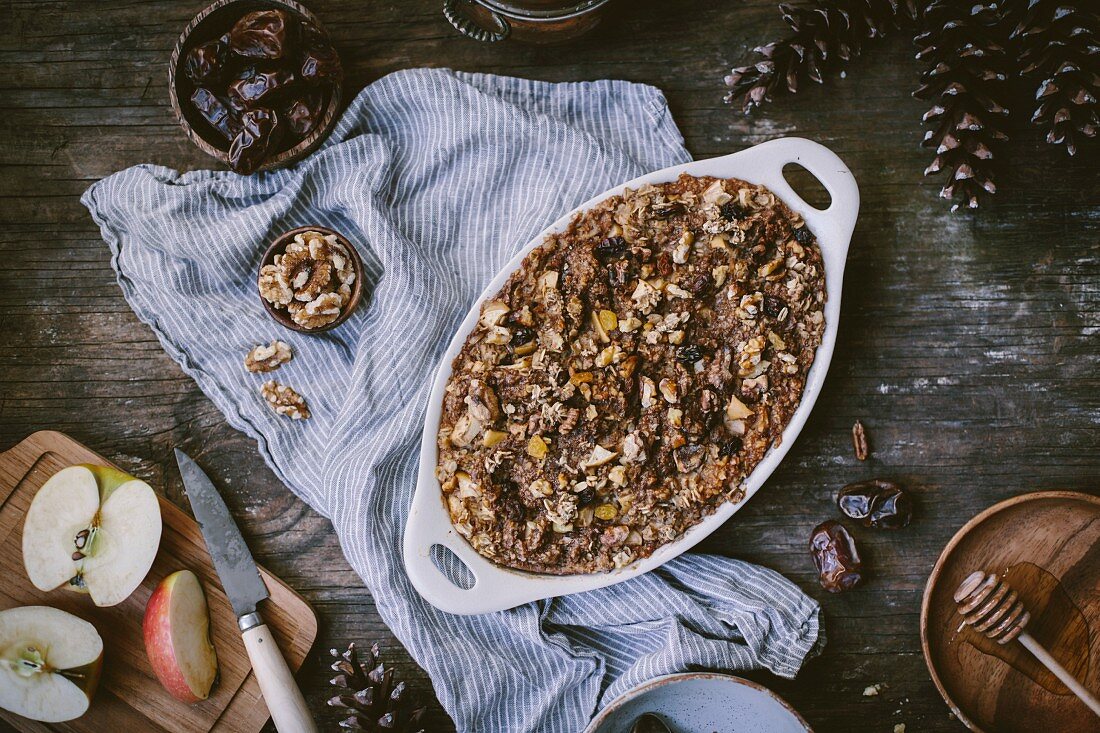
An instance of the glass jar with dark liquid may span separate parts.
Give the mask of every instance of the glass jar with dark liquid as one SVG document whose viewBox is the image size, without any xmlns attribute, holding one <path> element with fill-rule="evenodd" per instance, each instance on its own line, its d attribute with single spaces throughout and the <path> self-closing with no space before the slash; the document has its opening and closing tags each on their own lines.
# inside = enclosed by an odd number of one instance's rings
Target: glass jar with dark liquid
<svg viewBox="0 0 1100 733">
<path fill-rule="evenodd" d="M 541 44 L 558 43 L 570 40 L 586 33 L 597 25 L 609 0 L 445 0 L 443 11 L 448 20 L 460 33 L 480 42 L 491 43 L 502 41 L 509 38 L 524 42 Z"/>
</svg>

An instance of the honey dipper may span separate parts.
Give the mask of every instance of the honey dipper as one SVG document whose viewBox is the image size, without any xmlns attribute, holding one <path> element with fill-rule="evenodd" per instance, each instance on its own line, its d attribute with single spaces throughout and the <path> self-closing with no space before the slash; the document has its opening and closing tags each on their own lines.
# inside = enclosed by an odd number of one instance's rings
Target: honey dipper
<svg viewBox="0 0 1100 733">
<path fill-rule="evenodd" d="M 996 575 L 982 571 L 975 571 L 964 579 L 953 595 L 964 624 L 1002 645 L 1016 639 L 1096 714 L 1100 717 L 1100 701 L 1092 694 L 1060 664 L 1029 634 L 1023 630 L 1030 619 L 1030 614 L 1018 598 L 1018 594 Z"/>
</svg>

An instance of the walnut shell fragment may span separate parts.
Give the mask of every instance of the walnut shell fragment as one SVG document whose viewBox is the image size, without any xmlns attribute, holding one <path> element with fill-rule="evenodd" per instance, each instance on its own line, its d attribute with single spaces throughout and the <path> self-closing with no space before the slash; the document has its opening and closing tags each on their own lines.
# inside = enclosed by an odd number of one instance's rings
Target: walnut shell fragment
<svg viewBox="0 0 1100 733">
<path fill-rule="evenodd" d="M 269 372 L 278 369 L 281 365 L 290 361 L 293 357 L 293 352 L 288 343 L 278 340 L 273 340 L 269 345 L 258 345 L 249 351 L 244 360 L 245 367 L 251 372 Z"/>
<path fill-rule="evenodd" d="M 261 388 L 261 394 L 272 410 L 279 414 L 295 420 L 309 419 L 311 415 L 305 399 L 292 388 L 288 386 L 282 385 L 273 380 L 265 381 Z"/>
</svg>

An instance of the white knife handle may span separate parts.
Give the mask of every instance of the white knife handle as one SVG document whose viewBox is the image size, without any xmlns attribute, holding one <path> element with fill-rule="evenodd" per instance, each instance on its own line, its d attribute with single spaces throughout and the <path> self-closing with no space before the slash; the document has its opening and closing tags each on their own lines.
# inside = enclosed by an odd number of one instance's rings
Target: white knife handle
<svg viewBox="0 0 1100 733">
<path fill-rule="evenodd" d="M 288 666 L 269 629 L 257 614 L 248 614 L 240 619 L 243 640 L 263 697 L 278 733 L 317 733 L 317 727 L 308 709 L 304 698 Z"/>
</svg>

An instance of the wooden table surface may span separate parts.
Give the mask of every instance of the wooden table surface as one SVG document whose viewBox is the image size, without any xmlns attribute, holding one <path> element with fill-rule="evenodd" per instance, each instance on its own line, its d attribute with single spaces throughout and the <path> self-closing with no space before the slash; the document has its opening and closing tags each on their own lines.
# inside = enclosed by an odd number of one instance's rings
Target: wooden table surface
<svg viewBox="0 0 1100 733">
<path fill-rule="evenodd" d="M 910 731 L 958 730 L 924 668 L 917 632 L 923 584 L 942 546 L 969 517 L 994 502 L 1026 491 L 1061 488 L 1095 492 L 1100 471 L 1100 190 L 1096 157 L 1071 160 L 1019 126 L 995 200 L 975 214 L 951 215 L 934 181 L 920 175 L 930 156 L 920 148 L 922 103 L 909 97 L 917 71 L 910 39 L 899 36 L 850 66 L 846 78 L 815 86 L 747 118 L 722 103 L 724 70 L 784 28 L 772 0 L 720 2 L 623 1 L 604 28 L 566 48 L 479 45 L 454 33 L 440 15 L 440 0 L 312 0 L 309 4 L 329 27 L 346 63 L 351 91 L 399 68 L 440 66 L 553 80 L 624 78 L 663 88 L 691 151 L 697 158 L 727 153 L 778 136 L 797 134 L 826 143 L 850 165 L 861 187 L 862 211 L 850 253 L 839 338 L 827 385 L 798 443 L 758 497 L 699 548 L 775 567 L 823 603 L 828 649 L 793 682 L 752 674 L 789 700 L 818 731 L 887 731 L 904 721 Z M 252 442 L 234 431 L 130 311 L 114 281 L 107 250 L 78 196 L 95 180 L 135 163 L 152 162 L 188 170 L 211 165 L 177 127 L 167 103 L 166 64 L 174 40 L 204 0 L 73 2 L 3 0 L 0 17 L 0 449 L 43 427 L 65 431 L 185 504 L 171 448 L 181 446 L 217 476 L 257 558 L 310 600 L 320 617 L 321 636 L 299 679 L 326 730 L 339 719 L 327 707 L 327 649 L 355 640 L 386 646 L 386 656 L 430 703 L 430 730 L 452 729 L 426 678 L 381 621 L 370 596 L 343 558 L 330 525 L 292 496 L 263 465 Z M 818 587 L 806 544 L 810 527 L 834 513 L 833 496 L 842 484 L 875 476 L 896 478 L 915 492 L 920 510 L 911 528 L 894 533 L 857 533 L 873 571 L 866 586 L 841 597 L 829 596 Z M 875 454 L 863 465 L 852 456 L 848 431 L 857 417 L 866 423 Z M 883 684 L 878 697 L 863 697 L 866 685 Z"/>
</svg>

